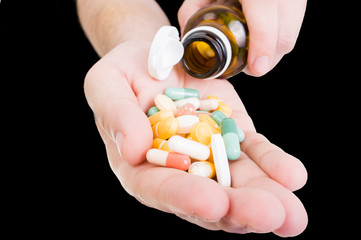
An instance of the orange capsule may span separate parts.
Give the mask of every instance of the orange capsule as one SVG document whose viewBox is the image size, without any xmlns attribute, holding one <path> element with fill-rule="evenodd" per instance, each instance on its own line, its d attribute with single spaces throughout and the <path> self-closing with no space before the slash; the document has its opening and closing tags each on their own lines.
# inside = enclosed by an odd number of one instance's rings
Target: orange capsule
<svg viewBox="0 0 361 240">
<path fill-rule="evenodd" d="M 151 149 L 147 151 L 146 157 L 147 161 L 154 164 L 171 168 L 175 168 L 181 170 L 188 170 L 189 166 L 191 165 L 191 161 L 189 157 L 187 155 L 173 152 L 169 152 L 157 149 Z"/>
</svg>

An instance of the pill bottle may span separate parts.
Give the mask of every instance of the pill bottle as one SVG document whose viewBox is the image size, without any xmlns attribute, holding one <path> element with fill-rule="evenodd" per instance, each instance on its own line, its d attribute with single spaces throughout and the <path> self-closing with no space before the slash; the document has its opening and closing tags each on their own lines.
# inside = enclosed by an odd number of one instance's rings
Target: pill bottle
<svg viewBox="0 0 361 240">
<path fill-rule="evenodd" d="M 181 41 L 178 30 L 174 27 L 170 26 L 164 26 L 159 29 L 154 38 L 150 49 L 148 61 L 148 68 L 151 76 L 159 80 L 163 80 L 167 78 L 171 71 L 174 65 L 180 61 L 188 74 L 194 77 L 202 79 L 228 78 L 237 74 L 245 68 L 247 64 L 247 60 L 249 40 L 249 36 L 245 18 L 238 0 L 227 0 L 221 2 L 219 1 L 197 11 L 186 23 Z"/>
<path fill-rule="evenodd" d="M 185 26 L 183 34 L 182 41 L 184 48 L 184 55 L 181 61 L 188 74 L 197 78 L 228 78 L 237 74 L 245 68 L 247 64 L 248 42 L 249 42 L 248 31 L 245 18 L 240 5 L 239 1 L 226 1 L 222 3 L 215 3 L 198 11 L 190 18 Z"/>
</svg>

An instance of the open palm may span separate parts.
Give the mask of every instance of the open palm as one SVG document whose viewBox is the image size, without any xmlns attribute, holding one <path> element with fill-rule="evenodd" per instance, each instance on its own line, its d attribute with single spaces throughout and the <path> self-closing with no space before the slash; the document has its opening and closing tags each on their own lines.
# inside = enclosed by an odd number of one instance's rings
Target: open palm
<svg viewBox="0 0 361 240">
<path fill-rule="evenodd" d="M 237 93 L 227 80 L 201 80 L 188 76 L 179 65 L 175 67 L 168 79 L 164 81 L 158 81 L 150 77 L 147 68 L 147 59 L 150 42 L 127 42 L 115 48 L 98 62 L 88 73 L 85 83 L 85 91 L 88 102 L 94 112 L 97 126 L 105 145 L 110 165 L 126 191 L 147 206 L 171 213 L 207 229 L 221 229 L 225 231 L 238 233 L 253 232 L 272 232 L 281 236 L 291 236 L 300 234 L 307 226 L 307 214 L 301 202 L 292 192 L 302 187 L 307 179 L 307 173 L 301 162 L 271 143 L 263 136 L 257 133 Z M 231 117 L 237 121 L 239 127 L 244 130 L 246 137 L 241 144 L 242 153 L 239 159 L 230 162 L 232 182 L 231 188 L 224 187 L 213 180 L 189 174 L 179 170 L 152 165 L 145 161 L 145 154 L 152 144 L 152 130 L 145 112 L 154 104 L 154 96 L 163 92 L 166 87 L 182 87 L 199 89 L 202 99 L 211 94 L 219 97 L 231 107 L 233 112 Z"/>
</svg>

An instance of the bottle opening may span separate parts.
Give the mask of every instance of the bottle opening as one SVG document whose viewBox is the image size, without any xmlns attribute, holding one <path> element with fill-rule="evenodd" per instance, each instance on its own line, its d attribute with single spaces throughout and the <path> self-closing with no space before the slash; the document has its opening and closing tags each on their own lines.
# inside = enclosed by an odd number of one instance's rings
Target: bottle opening
<svg viewBox="0 0 361 240">
<path fill-rule="evenodd" d="M 214 76 L 221 71 L 222 71 L 225 66 L 226 58 L 227 53 L 226 53 L 221 41 L 220 41 L 211 33 L 204 31 L 196 32 L 189 36 L 183 41 L 184 51 L 184 55 L 182 61 L 182 63 L 188 73 L 193 76 L 199 78 L 209 78 Z"/>
<path fill-rule="evenodd" d="M 184 60 L 186 68 L 190 71 L 196 74 L 206 74 L 212 71 L 216 64 L 217 60 L 214 49 L 207 43 L 203 41 L 195 41 L 188 45 L 185 49 Z"/>
</svg>

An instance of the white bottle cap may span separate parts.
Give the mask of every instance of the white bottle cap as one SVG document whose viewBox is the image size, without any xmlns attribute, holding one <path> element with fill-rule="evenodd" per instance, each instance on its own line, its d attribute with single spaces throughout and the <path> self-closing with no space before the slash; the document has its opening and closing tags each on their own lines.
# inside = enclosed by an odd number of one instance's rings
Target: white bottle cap
<svg viewBox="0 0 361 240">
<path fill-rule="evenodd" d="M 179 33 L 176 27 L 170 26 L 164 26 L 159 29 L 154 38 L 150 50 L 148 60 L 148 69 L 151 76 L 159 80 L 165 80 L 169 75 L 175 65 L 182 59 L 184 52 L 184 48 L 180 40 Z"/>
</svg>

